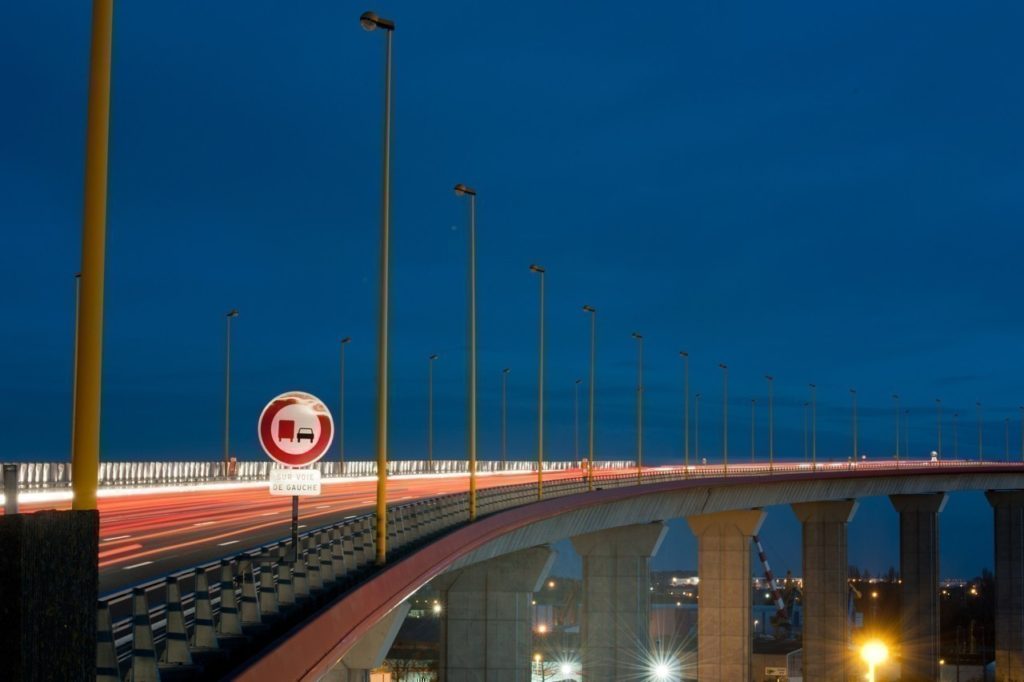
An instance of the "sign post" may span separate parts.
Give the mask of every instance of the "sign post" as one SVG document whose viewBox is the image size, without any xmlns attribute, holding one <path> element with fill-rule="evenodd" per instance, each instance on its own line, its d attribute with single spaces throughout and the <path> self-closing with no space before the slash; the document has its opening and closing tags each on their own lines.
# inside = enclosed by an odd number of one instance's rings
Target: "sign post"
<svg viewBox="0 0 1024 682">
<path fill-rule="evenodd" d="M 292 391 L 279 395 L 270 401 L 263 410 L 258 421 L 258 434 L 261 445 L 268 456 L 282 466 L 272 468 L 270 476 L 270 495 L 292 496 L 292 515 L 291 532 L 292 540 L 291 559 L 298 560 L 298 504 L 300 496 L 315 496 L 321 494 L 320 470 L 307 468 L 324 456 L 331 444 L 334 432 L 333 420 L 329 410 L 323 402 L 311 394 L 299 391 Z"/>
</svg>

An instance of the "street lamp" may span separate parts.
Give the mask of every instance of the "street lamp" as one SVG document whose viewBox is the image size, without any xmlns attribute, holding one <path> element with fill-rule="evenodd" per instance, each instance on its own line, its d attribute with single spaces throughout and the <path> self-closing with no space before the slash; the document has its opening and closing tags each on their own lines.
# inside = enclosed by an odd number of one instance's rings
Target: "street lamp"
<svg viewBox="0 0 1024 682">
<path fill-rule="evenodd" d="M 231 321 L 240 314 L 237 309 L 232 309 L 226 315 L 225 358 L 225 404 L 224 427 L 224 458 L 225 475 L 228 475 L 230 439 L 229 441 L 230 415 L 230 381 L 231 359 Z"/>
<path fill-rule="evenodd" d="M 723 370 L 723 439 L 722 443 L 723 459 L 723 475 L 727 475 L 728 471 L 728 369 L 727 365 L 723 363 L 719 363 L 719 367 Z"/>
<path fill-rule="evenodd" d="M 689 466 L 689 354 L 685 351 L 680 351 L 679 354 L 683 359 L 684 365 L 684 408 L 683 412 L 684 430 L 684 477 L 688 476 Z"/>
<path fill-rule="evenodd" d="M 111 56 L 114 0 L 94 0 L 92 16 L 85 160 L 81 257 L 82 289 L 75 368 L 74 425 L 71 466 L 73 495 L 72 510 L 95 510 L 99 467 L 104 285 L 108 169 Z"/>
<path fill-rule="evenodd" d="M 339 427 L 338 431 L 339 453 L 340 472 L 343 476 L 345 472 L 345 451 L 344 447 L 345 425 L 345 347 L 351 341 L 351 337 L 345 337 L 340 340 L 340 369 L 339 412 Z"/>
<path fill-rule="evenodd" d="M 386 562 L 387 538 L 388 398 L 389 394 L 389 282 L 390 226 L 390 167 L 391 133 L 392 45 L 395 23 L 368 11 L 361 14 L 360 23 L 363 29 L 370 32 L 383 29 L 386 37 L 382 159 L 381 232 L 378 329 L 376 429 L 376 454 L 377 466 L 376 509 L 377 532 L 376 537 L 376 565 L 382 565 Z"/>
<path fill-rule="evenodd" d="M 428 448 L 427 453 L 428 469 L 432 474 L 434 470 L 433 457 L 434 425 L 433 394 L 433 363 L 440 358 L 438 354 L 431 354 L 428 358 Z"/>
<path fill-rule="evenodd" d="M 537 489 L 538 499 L 542 499 L 543 495 L 544 430 L 544 348 L 545 342 L 544 329 L 544 294 L 545 268 L 535 264 L 530 264 L 529 271 L 539 274 L 539 350 L 538 373 L 538 470 Z"/>
<path fill-rule="evenodd" d="M 630 335 L 637 340 L 638 356 L 638 368 L 636 394 L 637 394 L 637 480 L 638 484 L 642 483 L 643 443 L 643 336 L 635 331 Z"/>
<path fill-rule="evenodd" d="M 803 458 L 805 463 L 809 462 L 809 447 L 808 432 L 809 420 L 808 416 L 809 412 L 809 402 L 805 400 L 802 404 L 803 408 L 803 452 L 804 456 Z"/>
<path fill-rule="evenodd" d="M 811 395 L 811 408 L 812 412 L 811 431 L 812 434 L 811 439 L 812 469 L 816 469 L 816 384 L 809 384 Z"/>
<path fill-rule="evenodd" d="M 941 399 L 935 398 L 936 405 L 937 427 L 937 449 L 936 451 L 938 459 L 942 459 L 942 403 Z"/>
<path fill-rule="evenodd" d="M 583 305 L 582 310 L 590 314 L 591 322 L 590 367 L 589 398 L 588 452 L 588 490 L 593 490 L 593 480 L 595 433 L 595 388 L 596 356 L 596 309 L 589 305 Z"/>
<path fill-rule="evenodd" d="M 772 473 L 774 465 L 774 425 L 773 402 L 773 391 L 774 377 L 769 375 L 764 375 L 768 385 L 769 428 L 769 472 Z"/>
<path fill-rule="evenodd" d="M 476 520 L 476 504 L 477 500 L 476 489 L 477 400 L 476 319 L 476 191 L 464 184 L 455 184 L 454 191 L 457 196 L 467 196 L 469 200 L 469 223 L 470 227 L 469 244 L 469 257 L 468 286 L 469 290 L 468 361 L 468 449 L 469 471 L 469 521 Z"/>
<path fill-rule="evenodd" d="M 873 640 L 864 644 L 861 649 L 861 657 L 868 665 L 867 682 L 875 682 L 875 672 L 876 666 L 884 662 L 888 657 L 888 650 L 885 644 L 877 640 Z"/>
<path fill-rule="evenodd" d="M 501 417 L 502 431 L 502 446 L 501 451 L 502 465 L 502 469 L 505 470 L 507 466 L 507 377 L 511 368 L 502 368 L 502 413 Z"/>
</svg>

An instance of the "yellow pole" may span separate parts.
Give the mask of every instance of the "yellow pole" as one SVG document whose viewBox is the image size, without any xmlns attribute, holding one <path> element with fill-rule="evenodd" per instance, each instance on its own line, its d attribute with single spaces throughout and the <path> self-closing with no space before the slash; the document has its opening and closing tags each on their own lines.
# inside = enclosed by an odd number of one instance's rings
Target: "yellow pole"
<svg viewBox="0 0 1024 682">
<path fill-rule="evenodd" d="M 113 0 L 94 0 L 93 6 L 84 184 L 81 302 L 76 370 L 74 409 L 75 418 L 72 466 L 73 510 L 95 510 L 99 468 L 105 244 L 109 125 L 110 83 L 112 39 Z"/>
<path fill-rule="evenodd" d="M 537 491 L 538 499 L 543 499 L 543 473 L 544 451 L 544 314 L 544 288 L 545 268 L 531 263 L 529 270 L 539 274 L 539 351 L 538 374 L 538 460 Z"/>
<path fill-rule="evenodd" d="M 476 466 L 477 444 L 477 359 L 476 336 L 476 225 L 475 191 L 470 196 L 470 236 L 469 243 L 470 253 L 469 276 L 470 280 L 469 295 L 469 402 L 468 410 L 469 418 L 469 521 L 475 521 L 477 513 Z"/>
<path fill-rule="evenodd" d="M 590 314 L 591 329 L 590 352 L 590 370 L 588 436 L 588 462 L 587 473 L 588 491 L 593 491 L 593 477 L 595 450 L 595 392 L 596 370 L 596 309 L 586 304 L 582 309 Z"/>
</svg>

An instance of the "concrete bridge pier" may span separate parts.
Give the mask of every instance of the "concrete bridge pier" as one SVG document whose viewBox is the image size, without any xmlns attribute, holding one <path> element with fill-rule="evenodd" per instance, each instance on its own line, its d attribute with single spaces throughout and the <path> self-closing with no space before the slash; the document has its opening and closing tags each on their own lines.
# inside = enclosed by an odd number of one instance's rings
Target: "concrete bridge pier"
<svg viewBox="0 0 1024 682">
<path fill-rule="evenodd" d="M 739 510 L 688 517 L 687 521 L 698 540 L 698 574 L 701 578 L 698 614 L 698 678 L 703 682 L 730 682 L 747 678 L 751 669 L 752 648 L 751 557 L 751 536 L 757 533 L 766 516 L 762 510 Z"/>
<path fill-rule="evenodd" d="M 442 595 L 443 615 L 440 682 L 474 682 L 481 680 L 500 682 L 529 682 L 531 678 L 532 652 L 532 593 L 538 591 L 553 565 L 556 554 L 549 546 L 539 546 L 500 556 L 436 578 L 434 584 Z"/>
<path fill-rule="evenodd" d="M 851 678 L 848 644 L 848 589 L 847 524 L 852 519 L 857 507 L 855 499 L 840 501 L 797 503 L 790 505 L 802 526 L 803 552 L 803 600 L 805 619 L 803 630 L 803 679 L 819 682 L 845 682 Z"/>
<path fill-rule="evenodd" d="M 375 624 L 359 642 L 350 650 L 324 675 L 320 678 L 320 682 L 369 682 L 371 670 L 382 665 L 411 607 L 408 602 L 403 602 Z"/>
<path fill-rule="evenodd" d="M 650 612 L 650 558 L 655 555 L 667 531 L 663 521 L 649 524 L 631 525 L 577 536 L 572 539 L 574 547 L 583 560 L 583 604 L 581 616 L 581 653 L 583 678 L 589 682 L 613 682 L 642 678 L 645 671 L 645 655 L 649 648 Z"/>
<path fill-rule="evenodd" d="M 939 545 L 938 516 L 948 499 L 945 493 L 915 495 L 891 495 L 890 500 L 900 517 L 900 554 L 901 596 L 900 621 L 902 650 L 901 673 L 903 682 L 930 682 L 939 679 L 939 641 L 940 629 L 938 591 L 939 587 Z"/>
<path fill-rule="evenodd" d="M 1024 679 L 1024 490 L 988 491 L 986 496 L 994 511 L 995 575 L 995 674 L 997 682 L 1014 682 Z"/>
</svg>

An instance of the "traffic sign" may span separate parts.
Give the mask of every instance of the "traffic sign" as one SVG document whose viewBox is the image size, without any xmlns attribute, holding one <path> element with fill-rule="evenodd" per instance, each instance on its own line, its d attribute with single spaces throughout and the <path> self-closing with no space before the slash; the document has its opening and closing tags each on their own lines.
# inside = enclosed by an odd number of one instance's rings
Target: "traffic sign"
<svg viewBox="0 0 1024 682">
<path fill-rule="evenodd" d="M 333 439 L 334 425 L 329 409 L 321 400 L 311 394 L 299 391 L 292 391 L 280 395 L 271 400 L 262 411 L 258 424 L 258 434 L 261 445 L 270 458 L 282 465 L 289 467 L 302 467 L 316 462 L 327 452 Z"/>
<path fill-rule="evenodd" d="M 319 496 L 321 492 L 321 478 L 320 471 L 316 469 L 303 469 L 275 467 L 271 469 L 269 480 L 270 486 L 270 494 L 274 496 Z"/>
</svg>

